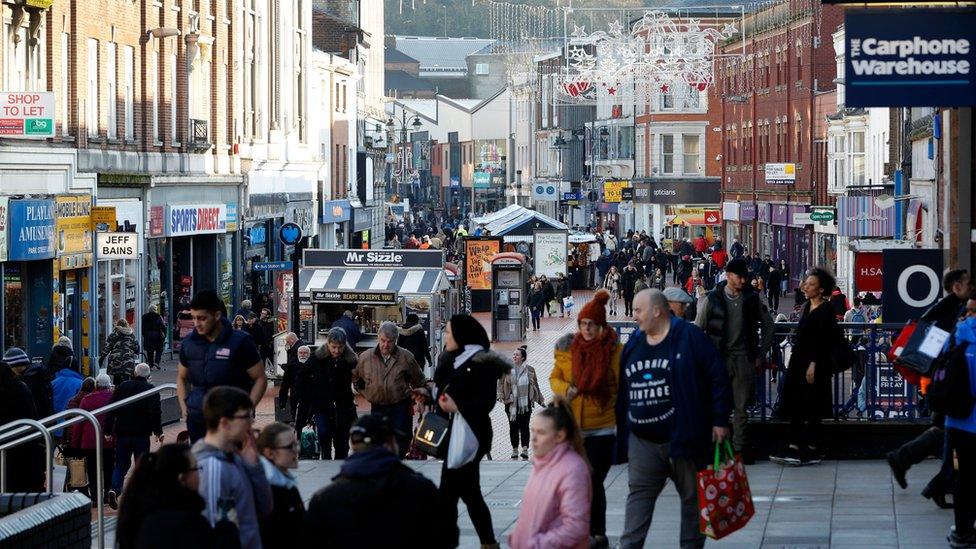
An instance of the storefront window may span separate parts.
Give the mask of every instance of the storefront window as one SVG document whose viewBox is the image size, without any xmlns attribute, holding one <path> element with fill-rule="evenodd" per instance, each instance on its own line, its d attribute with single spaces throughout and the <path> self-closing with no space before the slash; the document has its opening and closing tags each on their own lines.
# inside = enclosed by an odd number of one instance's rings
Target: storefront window
<svg viewBox="0 0 976 549">
<path fill-rule="evenodd" d="M 25 303 L 23 290 L 21 266 L 17 264 L 4 264 L 3 269 L 3 278 L 4 306 L 3 310 L 4 318 L 4 348 L 7 349 L 13 346 L 25 347 L 24 335 L 25 331 L 24 320 Z"/>
<path fill-rule="evenodd" d="M 100 266 L 98 290 L 100 307 L 98 308 L 99 324 L 98 334 L 101 350 L 105 345 L 107 336 L 113 331 L 115 322 L 122 318 L 126 320 L 135 332 L 138 338 L 141 328 L 140 324 L 141 320 L 136 301 L 138 282 L 139 260 L 113 260 L 100 262 Z"/>
<path fill-rule="evenodd" d="M 147 305 L 156 305 L 159 313 L 167 326 L 171 326 L 170 309 L 168 305 L 169 271 L 167 267 L 167 239 L 146 239 L 146 274 L 145 281 Z M 167 335 L 167 347 L 170 340 Z"/>
</svg>

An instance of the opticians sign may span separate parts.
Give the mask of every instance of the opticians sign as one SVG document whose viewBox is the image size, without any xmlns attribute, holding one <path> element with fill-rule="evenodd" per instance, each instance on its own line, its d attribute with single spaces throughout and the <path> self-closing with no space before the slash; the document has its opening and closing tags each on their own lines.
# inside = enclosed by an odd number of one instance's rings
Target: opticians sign
<svg viewBox="0 0 976 549">
<path fill-rule="evenodd" d="M 971 10 L 945 9 L 852 10 L 848 9 L 845 20 L 845 107 L 901 107 L 938 105 L 944 107 L 976 106 L 976 12 Z"/>
<path fill-rule="evenodd" d="M 172 205 L 168 207 L 168 214 L 166 218 L 166 236 L 181 236 L 197 234 L 204 234 L 225 233 L 227 220 L 227 204 L 218 204 L 192 205 Z"/>
</svg>

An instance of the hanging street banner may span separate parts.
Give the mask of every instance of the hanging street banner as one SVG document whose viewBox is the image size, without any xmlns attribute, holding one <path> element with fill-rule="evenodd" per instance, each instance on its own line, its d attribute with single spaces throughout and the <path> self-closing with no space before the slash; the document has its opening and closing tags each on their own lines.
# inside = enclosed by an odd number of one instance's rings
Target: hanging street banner
<svg viewBox="0 0 976 549">
<path fill-rule="evenodd" d="M 906 107 L 921 106 L 962 107 L 976 105 L 976 11 L 959 9 L 877 9 L 847 10 L 845 20 L 845 107 Z"/>
<path fill-rule="evenodd" d="M 942 296 L 943 251 L 936 249 L 887 249 L 882 252 L 882 272 L 889 275 L 882 277 L 883 288 L 882 293 L 882 305 L 885 323 L 903 323 L 918 318 Z"/>
</svg>

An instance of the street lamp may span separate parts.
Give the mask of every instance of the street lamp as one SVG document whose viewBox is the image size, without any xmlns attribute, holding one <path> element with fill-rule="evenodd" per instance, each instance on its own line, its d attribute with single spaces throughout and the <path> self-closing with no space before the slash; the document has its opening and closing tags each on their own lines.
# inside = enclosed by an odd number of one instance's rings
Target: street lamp
<svg viewBox="0 0 976 549">
<path fill-rule="evenodd" d="M 400 130 L 400 138 L 397 149 L 395 159 L 398 165 L 393 172 L 396 174 L 395 189 L 395 193 L 400 195 L 400 183 L 405 174 L 405 154 L 403 149 L 408 140 L 408 130 L 417 131 L 423 126 L 418 114 L 414 115 L 408 125 L 408 118 L 406 110 L 401 108 L 400 120 L 396 120 L 396 103 L 393 103 L 393 112 L 386 122 L 386 126 L 387 130 L 390 134 L 390 143 L 394 142 L 393 136 L 394 136 L 398 126 Z"/>
</svg>

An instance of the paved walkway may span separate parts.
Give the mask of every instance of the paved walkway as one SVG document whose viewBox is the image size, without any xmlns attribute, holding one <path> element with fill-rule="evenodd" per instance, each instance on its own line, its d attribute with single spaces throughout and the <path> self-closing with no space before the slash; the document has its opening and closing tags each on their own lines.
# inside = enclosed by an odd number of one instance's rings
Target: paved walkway
<svg viewBox="0 0 976 549">
<path fill-rule="evenodd" d="M 952 511 L 941 510 L 918 495 L 918 491 L 937 470 L 939 464 L 932 459 L 909 471 L 909 490 L 902 490 L 893 484 L 886 462 L 877 461 L 825 462 L 818 466 L 799 468 L 784 467 L 767 462 L 747 467 L 757 514 L 745 528 L 720 541 L 708 544 L 731 548 L 818 548 L 927 549 L 946 546 L 945 537 L 952 520 Z M 482 490 L 492 514 L 496 535 L 502 541 L 514 528 L 531 464 L 506 461 L 484 462 L 481 469 Z M 670 483 L 659 499 L 646 547 L 664 548 L 677 547 L 679 530 L 679 499 Z M 618 541 L 623 528 L 627 489 L 627 466 L 614 466 L 608 477 L 608 534 L 613 544 Z M 338 462 L 301 462 L 298 476 L 300 489 L 306 502 L 319 487 L 327 485 L 338 470 Z M 460 509 L 461 547 L 479 547 L 478 540 L 462 504 Z M 442 463 L 435 461 L 407 463 L 437 483 Z"/>
</svg>

